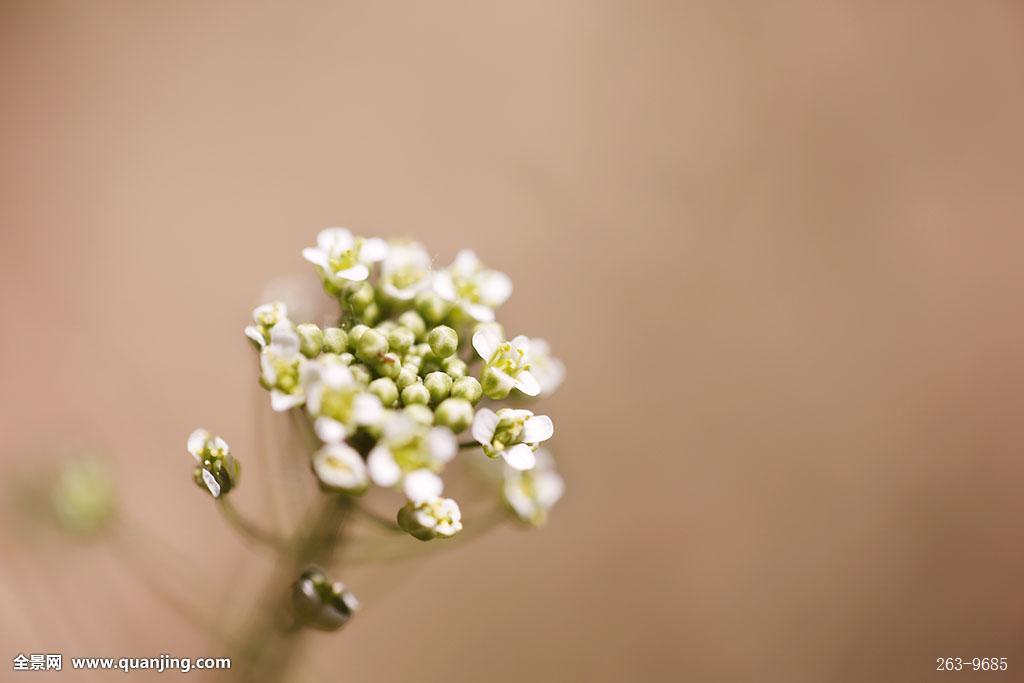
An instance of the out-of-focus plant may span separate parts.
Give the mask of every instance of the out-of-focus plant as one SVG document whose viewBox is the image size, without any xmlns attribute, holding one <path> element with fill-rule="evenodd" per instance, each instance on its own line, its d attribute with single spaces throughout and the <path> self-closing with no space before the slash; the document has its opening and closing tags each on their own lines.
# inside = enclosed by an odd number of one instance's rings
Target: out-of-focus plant
<svg viewBox="0 0 1024 683">
<path fill-rule="evenodd" d="M 359 607 L 354 592 L 328 576 L 339 568 L 337 557 L 355 549 L 364 562 L 383 561 L 422 541 L 441 545 L 484 530 L 505 518 L 534 526 L 542 524 L 564 488 L 549 452 L 538 448 L 555 434 L 552 419 L 522 406 L 557 389 L 566 371 L 542 339 L 507 335 L 494 314 L 513 292 L 510 277 L 481 263 L 472 251 L 462 250 L 448 267 L 435 270 L 426 249 L 414 242 L 357 237 L 342 227 L 320 231 L 315 246 L 303 250 L 302 256 L 316 267 L 326 293 L 339 303 L 339 315 L 326 326 L 289 319 L 289 306 L 277 300 L 257 307 L 245 332 L 256 353 L 259 378 L 274 411 L 289 413 L 305 447 L 304 461 L 320 492 L 302 521 L 285 535 L 267 531 L 230 503 L 230 493 L 239 485 L 241 467 L 224 439 L 199 428 L 187 439 L 187 449 L 194 460 L 193 479 L 241 534 L 276 553 L 278 572 L 265 593 L 266 603 L 238 644 L 251 679 L 278 680 L 289 664 L 295 633 L 303 629 L 336 630 L 349 621 Z M 457 458 L 477 458 L 492 463 L 501 484 L 493 488 L 496 506 L 482 514 L 466 512 L 445 491 L 445 472 Z M 393 534 L 369 544 L 350 533 L 350 519 L 360 518 Z M 393 506 L 389 515 L 376 512 L 375 497 Z M 397 491 L 398 504 L 384 491 Z"/>
</svg>

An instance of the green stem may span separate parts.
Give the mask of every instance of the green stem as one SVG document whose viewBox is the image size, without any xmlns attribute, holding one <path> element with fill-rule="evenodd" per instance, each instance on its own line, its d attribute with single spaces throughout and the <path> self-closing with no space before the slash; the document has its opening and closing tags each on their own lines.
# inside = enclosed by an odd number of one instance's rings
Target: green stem
<svg viewBox="0 0 1024 683">
<path fill-rule="evenodd" d="M 225 520 L 237 531 L 246 538 L 258 544 L 262 545 L 278 552 L 284 552 L 289 548 L 286 541 L 259 526 L 242 515 L 228 497 L 222 497 L 217 500 L 217 506 Z"/>
</svg>

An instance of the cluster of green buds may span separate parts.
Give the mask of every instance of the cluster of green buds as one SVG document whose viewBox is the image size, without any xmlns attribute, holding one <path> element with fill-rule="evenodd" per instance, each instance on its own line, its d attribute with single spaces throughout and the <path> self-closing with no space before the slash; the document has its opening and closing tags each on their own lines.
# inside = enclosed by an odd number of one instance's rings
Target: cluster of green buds
<svg viewBox="0 0 1024 683">
<path fill-rule="evenodd" d="M 495 402 L 510 399 L 520 403 L 552 393 L 566 373 L 544 340 L 520 335 L 508 339 L 494 312 L 511 296 L 512 284 L 507 275 L 483 265 L 473 252 L 463 249 L 448 267 L 435 268 L 428 252 L 416 242 L 358 237 L 342 227 L 321 230 L 314 246 L 303 250 L 302 256 L 316 267 L 325 292 L 338 302 L 340 316 L 326 325 L 290 319 L 287 305 L 275 301 L 257 307 L 245 332 L 259 354 L 260 384 L 269 392 L 274 411 L 295 411 L 308 423 L 318 443 L 311 449 L 310 468 L 324 493 L 359 497 L 376 488 L 395 488 L 406 498 L 396 513 L 397 528 L 422 541 L 451 538 L 463 528 L 462 513 L 456 500 L 444 496 L 444 471 L 461 450 L 469 457 L 501 462 L 503 504 L 525 524 L 542 524 L 563 490 L 549 455 L 538 447 L 555 433 L 551 418 L 521 407 L 503 407 Z M 238 466 L 223 440 L 199 429 L 189 440 L 189 450 L 196 459 L 195 480 L 217 498 L 237 484 Z M 335 598 L 328 599 L 322 573 L 306 575 L 296 584 L 304 620 L 314 624 L 313 598 L 343 613 Z M 343 619 L 330 617 L 325 623 L 345 623 Z"/>
</svg>

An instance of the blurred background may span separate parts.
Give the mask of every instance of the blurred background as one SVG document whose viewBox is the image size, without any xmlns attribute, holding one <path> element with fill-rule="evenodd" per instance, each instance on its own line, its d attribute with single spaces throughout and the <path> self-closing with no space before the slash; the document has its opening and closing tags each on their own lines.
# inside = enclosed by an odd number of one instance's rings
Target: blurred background
<svg viewBox="0 0 1024 683">
<path fill-rule="evenodd" d="M 18 652 L 64 652 L 68 656 L 224 655 L 141 582 L 132 562 L 184 567 L 177 589 L 215 591 L 224 625 L 258 596 L 266 562 L 234 537 L 190 478 L 184 438 L 199 424 L 225 436 L 248 469 L 235 502 L 258 517 L 266 504 L 253 454 L 262 430 L 281 425 L 261 406 L 254 357 L 240 331 L 269 281 L 296 274 L 314 280 L 299 252 L 328 224 L 421 240 L 442 264 L 464 246 L 511 275 L 517 289 L 500 313 L 508 329 L 546 337 L 570 368 L 567 382 L 545 405 L 568 492 L 545 529 L 527 534 L 511 527 L 426 559 L 344 576 L 365 606 L 343 633 L 312 637 L 302 680 L 403 681 L 905 681 L 930 679 L 938 657 L 1009 657 L 1003 680 L 1024 680 L 1024 506 L 1023 496 L 1024 292 L 1024 10 L 1012 2 L 267 3 L 7 2 L 0 3 L 0 305 L 5 322 L 0 341 L 0 474 L 6 484 L 0 530 L 0 666 Z M 112 465 L 135 554 L 51 535 L 22 519 L 40 483 L 67 457 L 86 452 Z"/>
</svg>

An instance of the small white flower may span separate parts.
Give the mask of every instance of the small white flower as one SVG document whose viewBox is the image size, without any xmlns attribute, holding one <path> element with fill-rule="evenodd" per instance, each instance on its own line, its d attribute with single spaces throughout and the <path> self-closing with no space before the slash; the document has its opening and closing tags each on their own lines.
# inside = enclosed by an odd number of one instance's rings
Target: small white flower
<svg viewBox="0 0 1024 683">
<path fill-rule="evenodd" d="M 284 411 L 302 404 L 305 399 L 304 388 L 302 382 L 302 370 L 307 361 L 299 350 L 299 338 L 290 321 L 284 319 L 270 329 L 270 344 L 263 348 L 260 359 L 261 371 L 261 384 L 271 392 L 271 403 L 274 411 Z"/>
<path fill-rule="evenodd" d="M 280 322 L 287 319 L 288 313 L 287 305 L 279 301 L 276 301 L 261 305 L 254 309 L 252 316 L 255 324 L 246 326 L 244 330 L 246 336 L 250 339 L 262 350 L 270 340 L 270 329 Z"/>
<path fill-rule="evenodd" d="M 418 242 L 390 242 L 387 255 L 382 264 L 380 286 L 386 296 L 399 301 L 411 301 L 421 291 L 431 285 L 431 260 L 429 255 Z"/>
<path fill-rule="evenodd" d="M 307 412 L 315 419 L 314 426 L 318 437 L 325 443 L 339 443 L 361 426 L 377 425 L 384 416 L 384 409 L 378 397 L 366 391 L 364 386 L 356 380 L 349 368 L 337 356 L 325 355 L 312 362 L 307 363 L 303 372 L 302 383 L 305 387 Z"/>
<path fill-rule="evenodd" d="M 455 456 L 458 446 L 455 438 L 450 429 L 425 425 L 403 411 L 390 414 L 384 423 L 382 438 L 369 454 L 367 463 L 371 479 L 379 486 L 391 487 L 400 483 L 407 497 L 415 503 L 439 496 L 443 489 L 443 483 L 437 473 Z"/>
<path fill-rule="evenodd" d="M 419 501 L 410 502 L 400 510 L 398 517 L 400 527 L 418 539 L 426 541 L 438 537 L 448 538 L 459 532 L 462 528 L 460 507 L 453 499 L 436 496 Z"/>
<path fill-rule="evenodd" d="M 529 471 L 522 471 L 506 465 L 504 472 L 503 497 L 516 514 L 522 521 L 535 525 L 540 525 L 546 522 L 549 509 L 563 496 L 564 482 L 555 470 L 554 460 L 546 450 L 541 449 L 536 452 L 536 467 Z"/>
<path fill-rule="evenodd" d="M 490 409 L 482 408 L 475 415 L 472 427 L 472 437 L 480 443 L 485 454 L 492 458 L 501 456 L 509 466 L 519 470 L 528 470 L 533 468 L 536 462 L 535 453 L 539 443 L 549 439 L 553 434 L 553 424 L 550 418 L 544 415 L 534 415 L 530 410 L 503 408 L 496 413 Z"/>
<path fill-rule="evenodd" d="M 473 347 L 486 363 L 480 379 L 484 392 L 489 398 L 498 399 L 505 398 L 513 388 L 529 396 L 535 396 L 540 393 L 541 387 L 537 379 L 531 372 L 530 340 L 521 334 L 510 341 L 505 341 L 495 326 L 483 326 L 475 333 L 472 340 Z"/>
<path fill-rule="evenodd" d="M 547 341 L 537 338 L 530 338 L 529 343 L 529 360 L 530 372 L 537 381 L 540 389 L 540 393 L 546 396 L 554 392 L 562 382 L 565 376 L 565 367 L 561 360 L 554 357 L 550 354 L 550 347 Z"/>
<path fill-rule="evenodd" d="M 470 317 L 481 322 L 490 322 L 494 320 L 494 310 L 508 299 L 512 291 L 512 282 L 506 274 L 486 268 L 471 250 L 462 250 L 457 255 L 454 262 L 446 269 L 435 274 L 433 285 L 436 293 L 443 299 L 457 305 Z"/>
<path fill-rule="evenodd" d="M 197 463 L 193 471 L 193 477 L 197 485 L 207 490 L 215 499 L 227 493 L 237 484 L 240 469 L 237 461 L 231 456 L 229 444 L 220 437 L 212 435 L 209 431 L 200 428 L 193 431 L 187 441 L 187 449 Z"/>
<path fill-rule="evenodd" d="M 361 282 L 368 278 L 371 264 L 380 261 L 386 257 L 388 249 L 386 242 L 378 238 L 368 238 L 354 237 L 350 231 L 344 228 L 326 228 L 317 235 L 317 246 L 303 249 L 302 255 L 308 261 L 318 266 L 324 278 L 336 286 L 346 281 Z"/>
<path fill-rule="evenodd" d="M 313 455 L 312 463 L 314 471 L 324 486 L 332 490 L 355 494 L 362 493 L 368 487 L 368 476 L 365 464 L 359 453 L 349 446 L 341 443 L 330 443 Z"/>
</svg>

